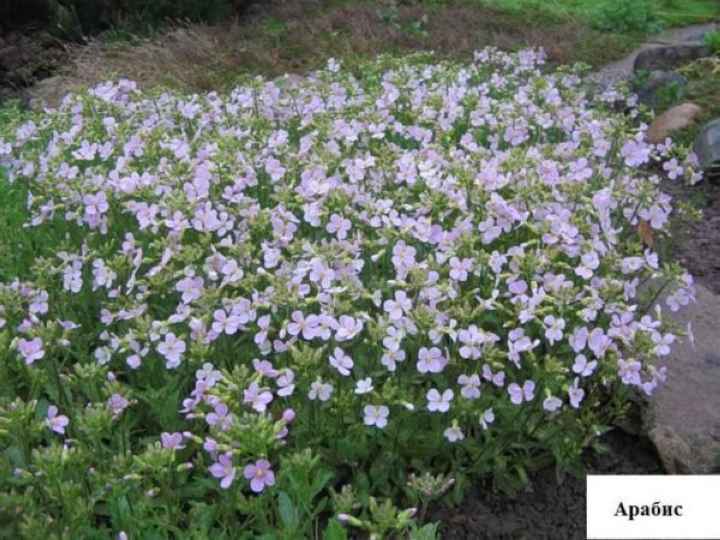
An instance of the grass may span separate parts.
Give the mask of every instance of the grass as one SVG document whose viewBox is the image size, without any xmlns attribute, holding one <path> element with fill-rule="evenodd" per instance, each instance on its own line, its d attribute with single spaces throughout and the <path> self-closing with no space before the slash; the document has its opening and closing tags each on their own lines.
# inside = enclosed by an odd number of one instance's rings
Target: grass
<svg viewBox="0 0 720 540">
<path fill-rule="evenodd" d="M 527 11 L 543 13 L 554 19 L 580 19 L 591 25 L 596 22 L 597 12 L 605 6 L 610 6 L 614 3 L 635 4 L 635 10 L 646 0 L 473 0 L 482 4 L 516 13 Z M 708 22 L 720 19 L 720 3 L 715 0 L 648 0 L 647 3 L 661 25 L 665 27 L 683 26 Z"/>
</svg>

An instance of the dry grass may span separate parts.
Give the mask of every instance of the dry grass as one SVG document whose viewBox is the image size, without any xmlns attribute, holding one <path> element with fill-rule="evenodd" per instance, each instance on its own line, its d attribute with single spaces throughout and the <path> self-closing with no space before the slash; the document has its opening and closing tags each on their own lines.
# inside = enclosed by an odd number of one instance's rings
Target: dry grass
<svg viewBox="0 0 720 540">
<path fill-rule="evenodd" d="M 476 5 L 458 2 L 431 7 L 416 4 L 386 7 L 382 1 L 341 2 L 331 7 L 308 7 L 308 0 L 279 0 L 265 5 L 262 11 L 244 20 L 213 26 L 200 24 L 178 25 L 157 37 L 115 44 L 102 37 L 71 52 L 72 62 L 55 78 L 35 92 L 34 97 L 52 103 L 75 86 L 86 86 L 117 77 L 127 77 L 148 88 L 164 85 L 194 92 L 226 89 L 246 74 L 279 75 L 285 73 L 300 73 L 317 67 L 333 56 L 352 66 L 367 58 L 385 52 L 398 53 L 417 50 L 433 50 L 442 57 L 469 58 L 473 50 L 490 45 L 512 50 L 528 46 L 544 46 L 552 63 L 583 61 L 596 65 L 615 59 L 633 45 L 628 37 L 596 32 L 579 23 L 558 21 L 533 24 L 527 19 Z"/>
</svg>

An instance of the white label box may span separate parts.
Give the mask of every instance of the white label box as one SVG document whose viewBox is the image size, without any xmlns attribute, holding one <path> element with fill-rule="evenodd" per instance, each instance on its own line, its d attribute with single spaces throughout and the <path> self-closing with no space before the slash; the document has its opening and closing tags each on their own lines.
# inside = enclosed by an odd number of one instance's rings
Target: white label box
<svg viewBox="0 0 720 540">
<path fill-rule="evenodd" d="M 720 475 L 587 475 L 587 539 L 594 540 L 646 539 L 651 540 L 720 540 Z"/>
</svg>

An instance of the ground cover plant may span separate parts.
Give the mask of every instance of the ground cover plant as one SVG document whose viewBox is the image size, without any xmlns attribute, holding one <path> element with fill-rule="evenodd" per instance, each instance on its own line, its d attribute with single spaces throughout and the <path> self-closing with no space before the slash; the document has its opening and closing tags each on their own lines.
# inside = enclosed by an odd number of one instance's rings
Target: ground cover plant
<svg viewBox="0 0 720 540">
<path fill-rule="evenodd" d="M 345 538 L 354 530 L 373 537 L 434 538 L 438 526 L 421 524 L 429 503 L 441 497 L 457 502 L 472 480 L 491 477 L 498 489 L 518 489 L 532 469 L 551 460 L 564 470 L 577 470 L 581 451 L 626 410 L 631 392 L 653 393 L 666 377 L 665 358 L 677 333 L 651 305 L 664 292 L 664 309 L 677 310 L 693 299 L 692 278 L 676 264 L 660 260 L 653 247 L 666 233 L 672 203 L 647 165 L 661 162 L 664 176 L 696 182 L 693 158 L 671 144 L 649 145 L 631 116 L 616 112 L 634 104 L 621 90 L 591 96 L 580 73 L 567 69 L 543 74 L 544 54 L 537 49 L 510 54 L 486 48 L 469 63 L 441 62 L 429 55 L 382 57 L 355 73 L 334 60 L 305 78 L 251 79 L 228 94 L 141 93 L 133 82 L 121 79 L 66 98 L 58 109 L 36 114 L 5 110 L 0 130 L 0 192 L 7 203 L 0 267 L 0 522 L 6 537 L 99 538 Z"/>
</svg>

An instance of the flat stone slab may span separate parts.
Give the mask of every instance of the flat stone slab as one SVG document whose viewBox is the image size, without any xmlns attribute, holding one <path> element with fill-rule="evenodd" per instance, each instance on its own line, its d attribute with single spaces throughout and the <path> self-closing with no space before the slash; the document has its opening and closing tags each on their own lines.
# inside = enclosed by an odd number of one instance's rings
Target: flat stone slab
<svg viewBox="0 0 720 540">
<path fill-rule="evenodd" d="M 690 339 L 684 338 L 675 343 L 671 354 L 666 363 L 668 367 L 668 381 L 651 398 L 645 418 L 645 427 L 650 438 L 656 446 L 667 472 L 675 474 L 705 474 L 719 470 L 720 446 L 720 296 L 716 295 L 701 285 L 696 285 L 696 302 L 674 314 L 664 307 L 663 311 L 664 317 L 670 317 L 684 328 L 691 322 L 694 339 L 694 347 Z"/>
</svg>

